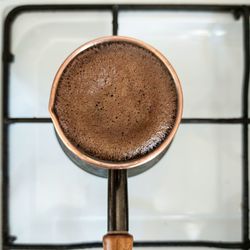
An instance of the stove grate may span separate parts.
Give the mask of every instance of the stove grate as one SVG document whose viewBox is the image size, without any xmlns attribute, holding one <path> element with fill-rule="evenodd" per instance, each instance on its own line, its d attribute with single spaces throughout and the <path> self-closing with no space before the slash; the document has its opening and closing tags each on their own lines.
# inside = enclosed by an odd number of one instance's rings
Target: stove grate
<svg viewBox="0 0 250 250">
<path fill-rule="evenodd" d="M 2 249 L 6 250 L 13 249 L 73 249 L 102 248 L 102 242 L 89 242 L 77 244 L 15 244 L 16 237 L 9 234 L 9 156 L 8 148 L 9 144 L 9 125 L 15 123 L 51 123 L 50 118 L 9 118 L 9 80 L 10 64 L 14 59 L 15 55 L 11 54 L 11 32 L 12 24 L 15 18 L 22 13 L 30 12 L 61 11 L 108 10 L 112 12 L 113 19 L 112 23 L 113 27 L 113 35 L 118 35 L 119 15 L 119 11 L 124 10 L 135 11 L 139 10 L 148 11 L 155 11 L 159 10 L 172 11 L 215 12 L 229 12 L 233 14 L 236 20 L 242 15 L 243 35 L 244 69 L 243 83 L 242 88 L 242 114 L 240 118 L 186 118 L 182 119 L 182 123 L 189 124 L 242 124 L 242 158 L 243 156 L 242 166 L 242 240 L 238 242 L 214 241 L 144 241 L 134 243 L 134 247 L 202 247 L 232 249 L 244 249 L 246 250 L 250 248 L 249 231 L 249 190 L 248 167 L 249 156 L 248 155 L 248 126 L 250 122 L 248 114 L 248 104 L 250 57 L 249 38 L 250 34 L 249 29 L 249 16 L 250 6 L 230 5 L 197 5 L 153 4 L 139 5 L 120 4 L 118 5 L 29 5 L 19 6 L 11 10 L 7 16 L 4 23 L 3 38 L 3 52 L 2 57 L 3 65 L 2 98 L 2 180 Z"/>
</svg>

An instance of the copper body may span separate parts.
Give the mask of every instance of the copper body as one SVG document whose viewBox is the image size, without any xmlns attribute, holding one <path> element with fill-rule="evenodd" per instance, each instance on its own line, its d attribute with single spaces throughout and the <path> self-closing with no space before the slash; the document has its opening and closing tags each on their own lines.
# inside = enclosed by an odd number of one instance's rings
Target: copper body
<svg viewBox="0 0 250 250">
<path fill-rule="evenodd" d="M 83 45 L 74 51 L 64 62 L 59 69 L 55 77 L 51 91 L 50 99 L 49 104 L 49 111 L 56 131 L 60 141 L 62 145 L 66 147 L 67 155 L 77 163 L 81 160 L 84 164 L 85 163 L 90 166 L 94 167 L 95 170 L 99 168 L 107 170 L 110 169 L 133 169 L 144 165 L 148 165 L 151 161 L 153 163 L 149 165 L 155 164 L 157 158 L 161 158 L 166 151 L 174 136 L 181 120 L 183 108 L 183 97 L 180 82 L 176 73 L 172 66 L 166 58 L 159 51 L 147 44 L 143 42 L 133 38 L 120 36 L 108 36 L 106 37 L 102 37 L 91 41 Z M 137 159 L 132 160 L 123 162 L 112 162 L 99 160 L 88 155 L 83 153 L 74 146 L 66 137 L 60 125 L 56 115 L 54 111 L 54 106 L 56 94 L 57 89 L 60 77 L 70 61 L 76 56 L 83 51 L 95 45 L 107 42 L 111 42 L 114 41 L 118 41 L 131 43 L 146 49 L 152 53 L 161 60 L 169 71 L 174 81 L 176 87 L 177 95 L 177 114 L 174 126 L 167 138 L 154 150 L 143 156 Z"/>
<path fill-rule="evenodd" d="M 63 150 L 73 162 L 84 170 L 98 176 L 108 177 L 108 234 L 104 236 L 103 241 L 104 250 L 119 250 L 123 249 L 132 250 L 133 244 L 133 237 L 128 232 L 128 203 L 127 180 L 127 175 L 130 176 L 136 175 L 152 167 L 166 152 L 176 132 L 182 117 L 183 101 L 181 86 L 177 75 L 169 62 L 160 52 L 149 45 L 137 40 L 133 38 L 117 36 L 111 36 L 107 37 L 104 37 L 88 42 L 74 51 L 64 62 L 59 69 L 55 77 L 52 88 L 49 105 L 49 109 L 59 142 Z M 157 148 L 145 155 L 137 159 L 121 162 L 103 161 L 86 154 L 75 147 L 66 137 L 60 125 L 57 117 L 54 111 L 54 107 L 57 89 L 61 75 L 71 60 L 72 60 L 81 52 L 93 46 L 108 42 L 113 42 L 115 41 L 119 41 L 137 45 L 149 51 L 161 60 L 171 74 L 175 84 L 177 95 L 177 113 L 174 125 L 170 133 L 167 137 Z"/>
</svg>

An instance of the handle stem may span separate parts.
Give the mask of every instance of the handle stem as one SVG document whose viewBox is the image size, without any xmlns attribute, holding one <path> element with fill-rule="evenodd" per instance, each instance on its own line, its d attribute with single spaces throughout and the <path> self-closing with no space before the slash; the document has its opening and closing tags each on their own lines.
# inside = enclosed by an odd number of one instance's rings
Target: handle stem
<svg viewBox="0 0 250 250">
<path fill-rule="evenodd" d="M 127 170 L 109 170 L 108 175 L 108 232 L 127 232 L 128 230 L 128 201 L 127 178 Z"/>
<path fill-rule="evenodd" d="M 133 236 L 128 233 L 128 201 L 127 178 L 127 170 L 109 170 L 108 175 L 108 233 L 103 238 L 103 250 L 132 250 L 133 246 Z"/>
</svg>

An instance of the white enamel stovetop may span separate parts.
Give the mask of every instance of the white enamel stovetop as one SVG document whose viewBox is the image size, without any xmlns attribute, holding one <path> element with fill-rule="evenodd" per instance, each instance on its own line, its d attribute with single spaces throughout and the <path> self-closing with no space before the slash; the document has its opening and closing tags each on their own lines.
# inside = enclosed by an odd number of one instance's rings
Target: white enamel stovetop
<svg viewBox="0 0 250 250">
<path fill-rule="evenodd" d="M 130 218 L 130 230 L 138 240 L 203 240 L 236 241 L 241 239 L 241 125 L 182 124 L 170 150 L 154 168 L 143 174 L 129 180 Z M 17 243 L 65 243 L 100 240 L 106 229 L 106 180 L 92 176 L 80 170 L 62 152 L 50 123 L 36 124 L 13 124 L 10 129 L 10 233 L 18 236 Z M 163 52 L 176 69 L 182 83 L 184 94 L 184 118 L 214 118 L 239 117 L 241 113 L 241 88 L 243 71 L 242 36 L 242 24 L 227 13 L 185 12 L 141 12 L 120 11 L 119 16 L 119 34 L 138 38 L 151 44 Z M 10 117 L 48 117 L 48 100 L 51 84 L 57 69 L 68 54 L 80 45 L 91 39 L 101 36 L 112 34 L 112 17 L 110 12 L 93 12 L 66 12 L 26 13 L 18 16 L 13 25 L 11 46 L 15 59 L 11 67 L 10 90 Z M 52 3 L 52 1 L 1 1 L 0 6 L 2 20 L 12 6 L 35 3 Z M 249 1 L 222 1 L 224 3 L 249 3 Z M 201 1 L 177 1 L 187 3 L 201 3 Z M 73 3 L 70 1 L 53 1 L 57 3 Z M 206 1 L 210 3 L 223 3 L 220 1 Z M 135 1 L 140 4 L 151 1 Z M 115 1 L 101 1 L 101 3 L 110 3 Z M 157 1 L 165 4 L 171 1 Z M 77 3 L 88 3 L 81 1 L 73 1 Z"/>
</svg>

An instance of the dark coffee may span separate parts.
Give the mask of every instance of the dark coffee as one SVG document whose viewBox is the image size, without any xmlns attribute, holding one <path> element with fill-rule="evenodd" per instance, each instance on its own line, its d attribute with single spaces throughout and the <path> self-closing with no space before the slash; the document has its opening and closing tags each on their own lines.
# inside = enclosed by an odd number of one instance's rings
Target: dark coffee
<svg viewBox="0 0 250 250">
<path fill-rule="evenodd" d="M 68 65 L 62 74 L 57 90 L 55 102 L 55 111 L 62 129 L 68 140 L 81 151 L 99 159 L 110 161 L 124 161 L 139 158 L 156 148 L 167 137 L 175 123 L 177 111 L 177 94 L 174 82 L 167 68 L 155 55 L 141 47 L 130 43 L 117 41 L 94 46 L 78 54 Z"/>
</svg>

